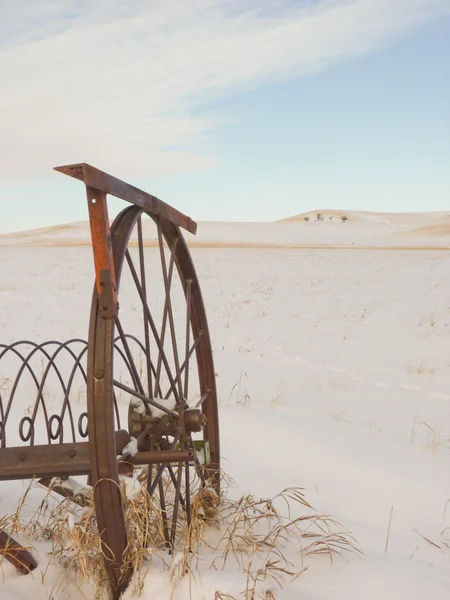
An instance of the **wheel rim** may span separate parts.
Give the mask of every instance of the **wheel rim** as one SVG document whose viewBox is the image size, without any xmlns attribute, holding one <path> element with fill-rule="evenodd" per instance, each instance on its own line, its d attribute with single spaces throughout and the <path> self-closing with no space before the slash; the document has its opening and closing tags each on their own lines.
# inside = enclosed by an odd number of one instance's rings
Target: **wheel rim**
<svg viewBox="0 0 450 600">
<path fill-rule="evenodd" d="M 131 575 L 131 566 L 123 564 L 122 558 L 127 545 L 126 530 L 119 481 L 117 454 L 114 432 L 118 427 L 116 394 L 124 392 L 130 406 L 130 433 L 138 434 L 140 425 L 136 421 L 137 393 L 164 406 L 176 402 L 169 408 L 178 414 L 178 434 L 162 436 L 163 422 L 175 422 L 172 417 L 155 418 L 155 408 L 145 403 L 146 434 L 139 437 L 140 450 L 155 450 L 167 443 L 176 449 L 202 448 L 205 458 L 209 450 L 210 458 L 206 469 L 198 464 L 179 463 L 175 469 L 165 464 L 149 467 L 148 492 L 158 497 L 164 520 L 164 536 L 168 546 L 174 545 L 179 514 L 184 513 L 188 526 L 190 522 L 192 478 L 198 476 L 204 484 L 208 480 L 219 490 L 220 459 L 217 396 L 211 344 L 201 291 L 191 255 L 179 228 L 168 221 L 151 214 L 151 221 L 141 209 L 131 205 L 118 215 L 110 229 L 120 306 L 119 317 L 115 320 L 100 319 L 96 290 L 93 295 L 89 336 L 88 363 L 88 394 L 89 438 L 92 467 L 91 477 L 98 523 L 107 571 L 113 590 L 122 590 L 127 584 Z M 151 252 L 144 248 L 143 220 L 154 223 L 156 235 Z M 154 263 L 158 254 L 161 270 L 159 295 L 153 278 L 149 277 L 148 258 L 150 254 Z M 114 365 L 119 355 L 127 364 L 128 385 L 120 388 L 119 373 L 114 374 Z M 140 330 L 136 332 L 137 320 L 127 322 L 130 293 L 137 300 L 136 315 L 141 311 Z M 184 335 L 180 330 L 180 314 L 175 305 L 175 281 L 184 300 Z M 191 408 L 196 405 L 200 407 L 207 420 L 200 440 L 195 430 L 200 415 Z M 170 510 L 167 504 L 167 490 L 162 482 L 165 475 L 174 492 Z M 143 364 L 137 364 L 133 354 L 136 348 L 144 355 Z M 159 298 L 163 310 L 158 312 L 152 304 Z"/>
</svg>

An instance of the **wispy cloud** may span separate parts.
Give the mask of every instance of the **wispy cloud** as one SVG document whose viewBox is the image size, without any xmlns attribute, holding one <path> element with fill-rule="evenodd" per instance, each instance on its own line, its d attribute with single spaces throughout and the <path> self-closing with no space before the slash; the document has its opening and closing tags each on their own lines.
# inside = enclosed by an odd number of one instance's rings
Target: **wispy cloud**
<svg viewBox="0 0 450 600">
<path fill-rule="evenodd" d="M 108 0 L 22 0 L 18 2 L 0 0 L 0 138 L 1 150 L 0 175 L 2 179 L 47 174 L 52 165 L 81 160 L 88 161 L 126 177 L 189 170 L 210 164 L 214 157 L 197 155 L 189 149 L 227 116 L 208 113 L 207 103 L 282 77 L 298 76 L 356 55 L 373 51 L 422 22 L 450 12 L 449 0 L 324 0 L 320 1 L 256 0 Z"/>
</svg>

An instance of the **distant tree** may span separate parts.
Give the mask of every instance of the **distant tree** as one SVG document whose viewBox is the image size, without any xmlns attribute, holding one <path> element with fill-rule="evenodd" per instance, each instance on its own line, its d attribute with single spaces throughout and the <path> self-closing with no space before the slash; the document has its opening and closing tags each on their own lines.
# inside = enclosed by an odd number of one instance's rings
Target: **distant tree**
<svg viewBox="0 0 450 600">
<path fill-rule="evenodd" d="M 305 216 L 304 219 L 305 222 L 309 222 L 310 221 L 310 217 L 309 216 Z"/>
<path fill-rule="evenodd" d="M 344 214 L 341 218 L 341 221 L 344 222 L 348 221 L 348 217 L 345 215 Z"/>
<path fill-rule="evenodd" d="M 332 216 L 329 216 L 329 217 L 330 222 L 333 218 Z"/>
<path fill-rule="evenodd" d="M 323 219 L 323 215 L 321 213 L 317 213 L 316 216 L 317 221 L 322 221 Z"/>
</svg>

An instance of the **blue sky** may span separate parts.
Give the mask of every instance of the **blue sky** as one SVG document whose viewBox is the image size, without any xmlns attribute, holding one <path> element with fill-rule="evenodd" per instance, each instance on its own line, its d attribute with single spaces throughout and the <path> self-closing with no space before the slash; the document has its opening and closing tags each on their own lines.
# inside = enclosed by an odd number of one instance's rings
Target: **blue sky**
<svg viewBox="0 0 450 600">
<path fill-rule="evenodd" d="M 386 211 L 450 210 L 450 2 L 428 0 L 339 0 L 316 2 L 194 0 L 189 6 L 168 0 L 163 11 L 150 1 L 138 4 L 135 18 L 127 21 L 123 16 L 124 4 L 119 0 L 106 22 L 102 11 L 92 12 L 90 2 L 80 2 L 69 17 L 67 2 L 43 3 L 35 14 L 25 13 L 0 0 L 0 16 L 9 15 L 10 25 L 0 30 L 0 77 L 11 84 L 0 100 L 0 111 L 9 118 L 0 125 L 2 164 L 0 168 L 0 231 L 4 232 L 87 219 L 82 185 L 51 171 L 54 165 L 85 160 L 150 191 L 198 220 L 273 220 L 315 208 L 337 208 Z M 150 46 L 146 34 L 150 22 L 158 39 Z M 122 205 L 117 201 L 111 201 L 112 214 Z"/>
</svg>

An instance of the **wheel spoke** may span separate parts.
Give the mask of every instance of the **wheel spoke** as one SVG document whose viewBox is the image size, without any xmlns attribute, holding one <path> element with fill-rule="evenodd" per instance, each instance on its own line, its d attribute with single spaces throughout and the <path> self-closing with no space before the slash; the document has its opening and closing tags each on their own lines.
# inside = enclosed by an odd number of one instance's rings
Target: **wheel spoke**
<svg viewBox="0 0 450 600">
<path fill-rule="evenodd" d="M 203 334 L 202 330 L 192 346 L 189 352 L 189 358 L 191 357 L 194 351 L 197 347 Z M 173 390 L 173 388 L 175 384 L 174 384 L 172 385 L 171 385 L 168 391 L 164 397 L 164 399 L 168 399 Z M 180 378 L 183 373 L 185 368 L 186 368 L 186 361 L 181 365 L 180 370 Z"/>
<path fill-rule="evenodd" d="M 195 408 L 200 408 L 205 400 L 206 400 L 210 392 L 210 390 L 206 390 L 206 391 L 195 405 Z"/>
<path fill-rule="evenodd" d="M 167 513 L 164 490 L 164 485 L 161 477 L 158 482 L 159 493 L 160 501 L 161 514 L 163 522 L 163 526 L 164 536 L 166 544 L 170 549 L 170 543 L 168 522 Z"/>
<path fill-rule="evenodd" d="M 144 333 L 146 356 L 147 376 L 148 394 L 150 398 L 153 398 L 152 373 L 152 367 L 150 349 L 150 336 L 148 319 L 145 310 L 143 310 Z M 138 235 L 139 257 L 141 280 L 141 284 L 144 298 L 147 304 L 147 291 L 145 271 L 144 252 L 142 228 L 142 216 L 138 219 L 137 227 Z"/>
<path fill-rule="evenodd" d="M 184 379 L 184 397 L 187 403 L 188 395 L 189 373 L 190 343 L 191 317 L 192 287 L 192 281 L 190 278 L 187 282 L 187 287 L 186 300 L 187 304 L 186 315 L 186 337 L 184 369 L 185 378 Z"/>
<path fill-rule="evenodd" d="M 168 307 L 167 294 L 166 294 L 163 313 L 161 328 L 161 332 L 160 337 L 162 345 L 164 345 L 167 323 L 168 311 Z M 177 245 L 177 240 L 175 240 L 171 249 L 171 253 L 169 267 L 168 276 L 168 286 L 170 290 L 173 274 L 175 254 Z M 162 391 L 160 387 L 160 380 L 162 364 L 162 355 L 159 350 L 158 355 L 156 372 L 155 381 L 155 392 L 157 386 L 159 389 L 162 397 Z"/>
<path fill-rule="evenodd" d="M 171 541 L 171 545 L 173 549 L 175 546 L 176 530 L 176 526 L 178 517 L 178 513 L 180 501 L 181 489 L 182 474 L 183 470 L 182 467 L 182 463 L 179 463 L 177 474 L 175 496 L 172 521 Z"/>
<path fill-rule="evenodd" d="M 162 463 L 159 467 L 156 474 L 154 479 L 150 487 L 149 492 L 150 496 L 152 496 L 160 480 L 167 465 L 167 463 Z M 174 449 L 177 444 L 179 440 L 179 433 L 173 440 L 173 441 L 170 445 L 170 449 Z"/>
<path fill-rule="evenodd" d="M 183 397 L 183 392 L 180 375 L 180 369 L 176 336 L 170 291 L 166 263 L 163 241 L 160 222 L 158 219 L 157 225 L 161 262 L 166 298 L 166 303 L 168 314 L 174 360 L 178 386 L 178 393 L 181 400 Z"/>
<path fill-rule="evenodd" d="M 168 466 L 168 470 L 173 484 L 176 486 L 176 480 L 174 472 L 171 466 L 169 464 Z M 183 497 L 181 493 L 180 494 L 180 501 L 182 508 L 186 510 L 186 504 Z"/>
<path fill-rule="evenodd" d="M 126 252 L 126 258 L 143 306 L 146 313 L 154 337 L 157 345 L 161 353 L 161 358 L 166 370 L 170 382 L 173 387 L 173 391 L 177 405 L 181 402 L 180 398 L 175 387 L 174 379 L 163 347 L 152 316 L 147 303 L 143 295 L 141 285 L 132 260 L 128 250 Z"/>
<path fill-rule="evenodd" d="M 187 522 L 188 529 L 190 528 L 191 522 L 191 513 L 190 490 L 190 480 L 189 463 L 185 463 L 184 467 L 185 469 L 185 499 L 186 497 L 185 507 Z"/>
<path fill-rule="evenodd" d="M 150 489 L 152 484 L 153 468 L 153 464 L 152 464 L 148 466 L 148 470 L 147 485 L 147 491 L 149 492 Z"/>
<path fill-rule="evenodd" d="M 195 449 L 194 443 L 192 438 L 192 434 L 191 433 L 188 437 L 189 442 L 188 443 L 188 444 L 194 452 L 196 469 L 197 474 L 201 481 L 203 487 L 207 486 L 206 485 L 206 480 L 205 473 L 204 475 L 205 470 L 202 464 L 201 464 Z"/>
<path fill-rule="evenodd" d="M 151 399 L 127 386 L 116 380 L 113 380 L 113 385 L 118 388 L 143 401 L 146 406 L 149 405 L 159 409 L 160 410 L 173 417 L 178 418 L 178 413 L 174 411 L 169 409 L 155 400 Z"/>
<path fill-rule="evenodd" d="M 148 490 L 150 496 L 152 496 L 163 474 L 164 470 L 166 466 L 166 463 L 162 463 L 159 467 L 157 471 L 154 479 Z"/>
<path fill-rule="evenodd" d="M 131 371 L 132 376 L 134 380 L 133 382 L 137 390 L 142 394 L 144 394 L 144 390 L 131 352 L 127 339 L 122 326 L 119 317 L 115 317 L 115 324 L 118 331 L 126 354 Z"/>
</svg>

